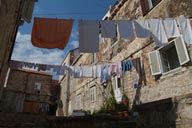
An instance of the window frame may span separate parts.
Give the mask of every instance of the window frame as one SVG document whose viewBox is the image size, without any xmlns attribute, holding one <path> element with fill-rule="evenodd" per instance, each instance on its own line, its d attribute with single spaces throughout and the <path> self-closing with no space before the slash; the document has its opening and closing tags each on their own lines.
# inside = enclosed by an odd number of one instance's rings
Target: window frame
<svg viewBox="0 0 192 128">
<path fill-rule="evenodd" d="M 77 109 L 81 109 L 81 94 L 77 94 L 79 95 L 76 95 L 76 107 Z"/>
<path fill-rule="evenodd" d="M 90 88 L 90 99 L 91 103 L 95 102 L 96 100 L 96 85 L 95 85 L 91 87 Z"/>
<path fill-rule="evenodd" d="M 178 36 L 180 37 L 177 37 L 169 42 L 168 45 L 160 47 L 160 48 L 154 51 L 148 53 L 150 67 L 152 75 L 168 74 L 167 73 L 181 67 L 183 65 L 190 61 L 190 59 L 187 48 L 182 36 Z M 169 71 L 164 71 L 164 67 L 165 68 L 162 61 L 163 57 L 161 54 L 162 54 L 161 50 L 167 47 L 170 47 L 170 45 L 174 45 L 175 47 L 177 56 L 179 60 L 179 64 L 180 66 L 173 69 L 167 70 Z M 181 55 L 185 55 L 183 56 L 186 57 L 185 60 L 181 60 Z M 153 59 L 152 57 L 153 54 Z M 155 59 L 157 60 L 154 60 Z"/>
<path fill-rule="evenodd" d="M 42 86 L 40 82 L 35 82 L 35 86 L 34 87 L 35 93 L 36 93 L 40 94 L 41 92 L 41 90 Z"/>
<path fill-rule="evenodd" d="M 153 1 L 151 0 L 140 0 L 141 7 L 143 15 L 144 16 L 148 14 L 151 10 L 159 4 L 162 0 L 157 0 L 157 3 L 154 5 L 153 6 Z"/>
</svg>

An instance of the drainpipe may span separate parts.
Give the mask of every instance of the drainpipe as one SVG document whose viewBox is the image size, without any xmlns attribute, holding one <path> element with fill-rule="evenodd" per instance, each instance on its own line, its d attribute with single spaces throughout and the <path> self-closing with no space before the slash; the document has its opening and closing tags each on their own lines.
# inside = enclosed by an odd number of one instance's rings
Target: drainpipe
<svg viewBox="0 0 192 128">
<path fill-rule="evenodd" d="M 70 72 L 68 72 L 67 79 L 67 86 L 66 99 L 65 108 L 66 116 L 70 115 L 69 114 L 68 109 L 69 109 L 69 105 L 70 93 Z"/>
</svg>

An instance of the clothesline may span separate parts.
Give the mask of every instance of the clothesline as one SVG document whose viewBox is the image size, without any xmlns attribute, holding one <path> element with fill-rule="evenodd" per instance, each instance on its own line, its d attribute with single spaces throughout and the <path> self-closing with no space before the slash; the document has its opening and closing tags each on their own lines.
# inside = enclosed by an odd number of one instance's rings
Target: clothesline
<svg viewBox="0 0 192 128">
<path fill-rule="evenodd" d="M 192 31 L 189 19 L 183 18 L 172 19 L 174 18 L 158 19 L 134 20 L 79 20 L 79 49 L 81 53 L 94 53 L 99 51 L 99 37 L 106 38 L 117 38 L 119 34 L 119 38 L 127 39 L 142 38 L 148 38 L 153 37 L 156 46 L 160 46 L 168 44 L 168 39 L 173 37 L 177 37 L 182 34 L 186 43 L 188 44 L 192 44 Z M 35 46 L 43 48 L 55 48 L 64 49 L 69 39 L 73 25 L 74 20 L 56 19 L 39 18 L 35 18 L 34 23 L 32 35 L 32 42 Z"/>
<path fill-rule="evenodd" d="M 87 66 L 71 66 L 53 65 L 49 65 L 34 63 L 25 62 L 17 61 L 12 60 L 10 63 L 10 67 L 13 69 L 24 68 L 36 69 L 39 71 L 48 71 L 52 70 L 58 74 L 59 75 L 64 75 L 66 71 L 73 75 L 75 79 L 76 78 L 100 78 L 102 82 L 106 81 L 107 80 L 113 75 L 115 74 L 119 78 L 121 77 L 122 73 L 127 71 L 131 71 L 134 66 L 140 75 L 141 71 L 140 60 L 139 58 L 135 58 L 137 59 L 123 61 L 109 64 L 104 64 L 91 66 L 85 65 Z"/>
</svg>

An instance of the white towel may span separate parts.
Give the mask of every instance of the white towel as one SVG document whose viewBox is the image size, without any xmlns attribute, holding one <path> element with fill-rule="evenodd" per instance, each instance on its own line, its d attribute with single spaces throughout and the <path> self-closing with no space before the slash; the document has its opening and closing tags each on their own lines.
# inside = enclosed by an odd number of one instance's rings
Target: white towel
<svg viewBox="0 0 192 128">
<path fill-rule="evenodd" d="M 168 40 L 163 26 L 162 21 L 163 20 L 157 19 L 152 19 L 148 20 L 150 26 L 150 30 L 152 33 L 155 43 L 156 46 L 162 46 L 168 44 Z"/>
<path fill-rule="evenodd" d="M 106 38 L 112 38 L 116 37 L 116 30 L 115 21 L 109 20 L 102 20 L 104 21 L 100 21 L 101 27 L 101 37 Z"/>
<path fill-rule="evenodd" d="M 92 66 L 83 66 L 82 69 L 82 76 L 86 78 L 92 78 L 93 77 L 93 73 Z"/>
<path fill-rule="evenodd" d="M 163 23 L 167 37 L 168 38 L 176 37 L 180 36 L 180 33 L 176 23 L 175 19 L 167 18 L 168 19 L 165 19 L 164 18 Z"/>
<path fill-rule="evenodd" d="M 117 21 L 120 37 L 120 38 L 129 39 L 134 39 L 134 37 L 133 24 L 132 20 L 121 20 Z"/>
<path fill-rule="evenodd" d="M 79 52 L 84 53 L 94 53 L 99 51 L 99 21 L 94 21 L 80 20 L 79 23 Z"/>
<path fill-rule="evenodd" d="M 93 77 L 96 78 L 100 78 L 101 74 L 101 65 L 96 65 L 94 66 L 93 67 Z"/>
<path fill-rule="evenodd" d="M 149 25 L 147 21 L 148 20 L 135 20 L 134 24 L 135 26 L 136 34 L 138 38 L 150 38 L 151 37 L 149 29 Z"/>
<path fill-rule="evenodd" d="M 192 44 L 192 29 L 190 24 L 190 20 L 183 17 L 182 18 L 178 18 L 178 20 L 177 20 L 179 25 L 181 29 L 182 34 L 186 43 L 188 44 Z"/>
</svg>

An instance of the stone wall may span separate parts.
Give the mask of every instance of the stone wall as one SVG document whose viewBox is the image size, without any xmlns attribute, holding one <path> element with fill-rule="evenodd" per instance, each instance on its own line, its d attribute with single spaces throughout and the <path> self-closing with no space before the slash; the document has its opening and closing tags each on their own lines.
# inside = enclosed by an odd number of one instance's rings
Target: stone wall
<svg viewBox="0 0 192 128">
<path fill-rule="evenodd" d="M 192 124 L 191 121 L 192 115 L 191 111 L 192 105 L 191 106 L 192 98 L 192 94 L 185 94 L 187 95 L 178 96 L 171 98 L 166 98 L 162 100 L 159 100 L 152 102 L 136 106 L 135 109 L 139 112 L 139 116 L 137 122 L 137 127 L 140 128 L 147 128 L 151 127 L 160 128 L 169 128 L 167 127 L 176 128 L 190 128 Z"/>
<path fill-rule="evenodd" d="M 20 103 L 22 104 L 25 102 L 34 102 L 51 104 L 53 101 L 50 100 L 51 96 L 52 84 L 52 75 L 48 74 L 47 75 L 39 73 L 34 73 L 23 70 L 11 70 L 10 73 L 8 80 L 7 85 L 4 89 L 3 94 L 3 98 L 1 104 L 1 111 L 6 112 L 18 112 L 17 109 L 17 108 Z M 40 93 L 37 93 L 35 89 L 35 82 L 41 83 L 41 89 Z M 20 111 L 23 112 L 23 110 Z M 11 110 L 10 108 L 11 106 Z"/>
<path fill-rule="evenodd" d="M 0 26 L 1 30 L 0 28 L 0 100 L 2 94 L 4 82 L 8 68 L 8 64 L 11 57 L 12 52 L 16 35 L 19 24 L 18 25 L 19 21 L 20 14 L 21 0 L 13 0 L 15 1 L 9 0 L 1 0 L 0 15 L 0 22 L 1 20 Z"/>
<path fill-rule="evenodd" d="M 140 58 L 142 71 L 140 76 L 134 67 L 133 70 L 124 73 L 121 79 L 122 83 L 122 92 L 128 96 L 130 103 L 130 109 L 135 105 L 142 104 L 173 97 L 192 93 L 191 89 L 192 85 L 191 77 L 192 73 L 191 62 L 175 70 L 169 72 L 160 76 L 152 76 L 149 61 L 148 53 L 156 49 L 152 39 L 140 39 L 136 38 L 133 40 L 121 40 L 114 46 L 111 45 L 111 39 L 103 39 L 100 45 L 100 51 L 96 54 L 98 59 L 95 65 L 100 64 L 105 64 L 122 61 L 124 60 Z M 172 17 L 176 18 L 181 15 L 183 15 L 187 17 L 191 17 L 191 13 L 190 9 L 191 1 L 185 1 L 175 0 L 177 1 L 169 0 L 163 0 L 155 7 L 144 16 L 143 16 L 140 4 L 140 0 L 127 0 L 120 9 L 119 8 L 113 17 L 114 20 L 123 19 L 140 19 Z M 85 79 L 81 78 L 77 80 L 71 77 L 70 81 L 72 90 L 70 92 L 71 107 L 72 105 L 71 109 L 75 109 L 75 98 L 78 93 L 83 93 L 84 99 L 82 98 L 83 105 L 82 108 L 84 110 L 90 110 L 99 109 L 104 101 L 103 95 L 102 94 L 108 91 L 101 86 L 99 79 Z M 97 99 L 95 103 L 90 103 L 87 95 L 89 95 L 89 87 L 97 82 Z M 90 60 L 92 54 L 83 54 L 81 57 L 74 65 L 93 65 Z M 134 88 L 134 83 L 140 83 L 140 86 L 138 88 Z M 189 47 L 187 52 L 191 53 L 191 47 Z M 66 80 L 62 85 L 67 85 Z M 178 4 L 180 6 L 174 6 Z M 183 9 L 186 8 L 187 10 Z"/>
</svg>

